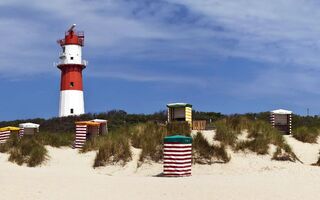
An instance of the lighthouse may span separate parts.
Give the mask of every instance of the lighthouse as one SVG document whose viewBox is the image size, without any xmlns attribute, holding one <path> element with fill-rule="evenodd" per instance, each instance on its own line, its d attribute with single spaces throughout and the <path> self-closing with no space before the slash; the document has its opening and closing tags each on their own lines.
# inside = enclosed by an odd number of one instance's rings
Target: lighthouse
<svg viewBox="0 0 320 200">
<path fill-rule="evenodd" d="M 84 99 L 82 77 L 82 70 L 86 67 L 87 63 L 85 60 L 82 60 L 82 48 L 84 44 L 84 33 L 79 31 L 77 32 L 75 29 L 76 24 L 73 24 L 67 31 L 64 38 L 57 41 L 61 47 L 62 51 L 59 56 L 59 62 L 57 66 L 61 71 L 60 96 L 59 113 L 59 117 L 74 115 L 79 115 L 84 114 Z"/>
</svg>

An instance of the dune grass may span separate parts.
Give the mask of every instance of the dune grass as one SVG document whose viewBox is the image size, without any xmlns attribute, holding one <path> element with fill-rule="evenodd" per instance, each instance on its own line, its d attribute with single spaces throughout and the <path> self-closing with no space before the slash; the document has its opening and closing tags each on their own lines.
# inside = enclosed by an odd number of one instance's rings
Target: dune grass
<svg viewBox="0 0 320 200">
<path fill-rule="evenodd" d="M 255 152 L 259 155 L 263 155 L 268 154 L 269 144 L 267 140 L 261 137 L 251 140 L 241 141 L 240 141 L 236 144 L 235 149 L 237 151 L 244 151 L 247 149 L 253 151 L 251 152 Z"/>
<path fill-rule="evenodd" d="M 229 145 L 233 147 L 236 143 L 237 135 L 240 133 L 237 131 L 229 124 L 227 119 L 223 119 L 218 121 L 215 123 L 216 130 L 216 133 L 214 139 L 219 141 L 223 144 L 225 145 Z"/>
<path fill-rule="evenodd" d="M 126 135 L 120 134 L 110 134 L 105 138 L 104 142 L 99 148 L 95 158 L 93 166 L 94 168 L 108 165 L 109 164 L 119 164 L 123 166 L 129 161 L 132 159 L 132 153 L 130 147 L 129 139 Z"/>
<path fill-rule="evenodd" d="M 143 124 L 139 124 L 132 128 L 130 134 L 131 132 L 131 143 L 133 147 L 142 149 L 140 154 L 138 166 L 139 166 L 145 161 L 151 160 L 152 161 L 158 162 L 162 160 L 163 156 L 163 138 L 166 136 L 167 132 L 166 127 L 155 123 L 150 122 Z"/>
<path fill-rule="evenodd" d="M 11 134 L 10 137 L 5 143 L 1 144 L 0 145 L 0 153 L 6 153 L 10 151 L 10 149 L 18 145 L 19 141 L 19 139 L 18 135 L 14 134 Z"/>
<path fill-rule="evenodd" d="M 252 123 L 252 125 L 248 131 L 248 137 L 252 139 L 251 145 L 249 149 L 258 154 L 266 154 L 268 153 L 269 145 L 272 144 L 278 146 L 282 146 L 285 142 L 283 136 L 278 130 L 274 128 L 269 124 L 265 122 L 261 121 L 257 121 Z"/>
<path fill-rule="evenodd" d="M 259 155 L 265 155 L 269 153 L 269 147 L 271 144 L 277 146 L 277 151 L 274 153 L 273 158 L 275 160 L 286 160 L 295 161 L 297 160 L 301 162 L 294 153 L 291 148 L 286 142 L 282 134 L 278 130 L 274 128 L 268 123 L 264 121 L 260 120 L 250 120 L 244 117 L 240 116 L 231 116 L 218 121 L 215 123 L 216 127 L 216 134 L 214 139 L 219 141 L 225 145 L 229 145 L 236 151 L 243 151 L 248 150 L 256 153 Z M 244 131 L 248 131 L 248 139 L 243 141 L 238 141 L 236 137 Z"/>
<path fill-rule="evenodd" d="M 105 144 L 106 140 L 108 140 L 107 136 L 100 136 L 98 137 L 94 137 L 86 141 L 84 145 L 79 151 L 81 153 L 85 153 L 91 151 L 96 151 Z"/>
<path fill-rule="evenodd" d="M 54 147 L 71 146 L 74 140 L 74 136 L 75 137 L 73 133 L 55 133 L 41 132 L 34 135 L 34 136 L 37 141 L 44 145 L 48 145 Z"/>
<path fill-rule="evenodd" d="M 125 125 L 117 129 L 110 131 L 108 134 L 104 135 L 98 135 L 94 136 L 89 139 L 87 139 L 84 145 L 79 151 L 81 153 L 85 153 L 91 151 L 98 151 L 100 147 L 104 146 L 107 141 L 111 139 L 121 135 L 122 136 L 130 137 L 129 130 L 130 130 L 130 126 Z"/>
<path fill-rule="evenodd" d="M 53 146 L 54 147 L 69 146 L 72 144 L 74 136 L 69 133 L 62 133 L 56 134 L 44 132 L 42 132 L 32 135 L 25 135 L 20 139 L 17 134 L 11 134 L 10 138 L 5 143 L 0 145 L 0 153 L 10 153 L 9 161 L 16 163 L 19 165 L 26 164 L 30 167 L 34 167 L 40 165 L 48 159 L 48 154 L 45 145 Z"/>
<path fill-rule="evenodd" d="M 193 161 L 194 163 L 203 164 L 211 164 L 216 161 L 213 160 L 215 159 L 219 162 L 221 162 L 226 163 L 230 161 L 230 157 L 228 154 L 224 145 L 210 145 L 209 143 L 203 136 L 199 131 L 193 138 Z"/>
<path fill-rule="evenodd" d="M 185 121 L 174 121 L 176 122 L 171 122 L 167 124 L 167 131 L 166 135 L 168 136 L 173 135 L 179 135 L 190 136 L 191 134 L 191 129 L 189 123 Z"/>
<path fill-rule="evenodd" d="M 284 147 L 284 148 L 279 147 L 279 146 L 277 147 L 275 152 L 274 153 L 272 158 L 273 160 L 282 161 L 289 161 L 293 162 L 297 160 L 298 160 L 298 159 L 292 151 L 290 146 L 286 144 Z"/>
<path fill-rule="evenodd" d="M 31 136 L 25 136 L 19 140 L 17 135 L 16 134 L 12 134 L 9 139 L 4 145 L 3 152 L 6 152 L 10 154 L 8 160 L 11 162 L 17 163 L 19 165 L 26 164 L 30 167 L 34 167 L 40 165 L 47 160 L 48 156 L 47 151 L 43 144 L 40 143 L 35 137 Z"/>
<path fill-rule="evenodd" d="M 302 142 L 309 143 L 317 143 L 318 135 L 319 137 L 319 132 L 317 128 L 310 128 L 303 126 L 301 127 L 299 127 L 293 131 L 292 136 L 296 139 Z"/>
</svg>

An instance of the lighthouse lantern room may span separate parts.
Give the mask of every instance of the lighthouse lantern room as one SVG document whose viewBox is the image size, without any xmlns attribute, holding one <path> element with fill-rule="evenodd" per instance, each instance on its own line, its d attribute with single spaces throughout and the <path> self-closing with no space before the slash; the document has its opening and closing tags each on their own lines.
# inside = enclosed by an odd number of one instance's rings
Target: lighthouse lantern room
<svg viewBox="0 0 320 200">
<path fill-rule="evenodd" d="M 75 32 L 75 24 L 73 24 L 65 34 L 64 39 L 58 40 L 58 44 L 61 46 L 62 50 L 59 57 L 60 60 L 57 66 L 61 71 L 60 97 L 59 117 L 84 114 L 84 98 L 83 91 L 82 74 L 82 70 L 86 67 L 87 63 L 85 60 L 82 60 L 82 48 L 84 44 L 84 32 Z"/>
</svg>

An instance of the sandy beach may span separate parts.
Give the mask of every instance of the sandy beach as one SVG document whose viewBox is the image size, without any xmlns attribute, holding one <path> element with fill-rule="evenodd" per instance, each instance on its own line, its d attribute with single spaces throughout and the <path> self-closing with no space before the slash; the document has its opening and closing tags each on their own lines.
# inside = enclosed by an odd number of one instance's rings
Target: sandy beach
<svg viewBox="0 0 320 200">
<path fill-rule="evenodd" d="M 252 153 L 236 153 L 230 152 L 232 159 L 228 164 L 193 165 L 191 177 L 177 178 L 156 177 L 162 172 L 162 164 L 154 163 L 144 164 L 137 169 L 137 162 L 140 149 L 133 149 L 133 160 L 123 167 L 116 165 L 93 169 L 92 165 L 95 155 L 95 151 L 80 155 L 77 150 L 69 148 L 55 148 L 47 146 L 50 158 L 44 165 L 34 168 L 16 165 L 7 161 L 8 154 L 0 154 L 0 169 L 1 199 L 110 199 L 220 199 L 294 199 L 320 199 L 320 168 L 309 165 L 317 160 L 319 144 L 305 144 L 294 139 L 290 136 L 286 136 L 286 140 L 291 143 L 295 152 L 305 164 L 298 163 L 271 161 L 271 155 L 259 156 Z"/>
</svg>

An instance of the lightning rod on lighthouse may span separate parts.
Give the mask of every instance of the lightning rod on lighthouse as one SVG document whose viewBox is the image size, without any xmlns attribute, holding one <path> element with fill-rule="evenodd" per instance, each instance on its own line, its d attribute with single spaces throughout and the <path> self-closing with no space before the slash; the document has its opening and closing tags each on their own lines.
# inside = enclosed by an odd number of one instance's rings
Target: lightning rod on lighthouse
<svg viewBox="0 0 320 200">
<path fill-rule="evenodd" d="M 84 44 L 84 33 L 79 31 L 77 32 L 75 29 L 76 24 L 73 24 L 68 30 L 65 34 L 64 39 L 58 40 L 58 44 L 61 46 L 62 50 L 59 57 L 60 60 L 57 66 L 61 71 L 60 97 L 59 113 L 59 117 L 74 115 L 80 115 L 85 113 L 84 106 L 83 84 L 82 79 L 82 70 L 86 67 L 87 63 L 85 60 L 82 60 L 82 48 Z"/>
</svg>

